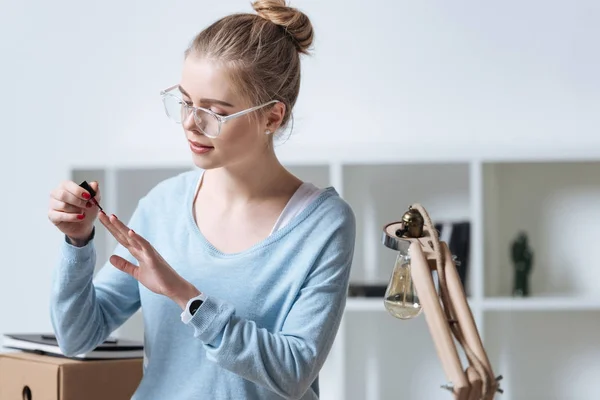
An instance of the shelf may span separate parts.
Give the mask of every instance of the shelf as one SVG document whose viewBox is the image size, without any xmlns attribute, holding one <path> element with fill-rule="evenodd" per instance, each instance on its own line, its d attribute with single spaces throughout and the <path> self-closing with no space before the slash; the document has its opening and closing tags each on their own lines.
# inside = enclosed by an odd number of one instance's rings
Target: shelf
<svg viewBox="0 0 600 400">
<path fill-rule="evenodd" d="M 528 313 L 487 313 L 485 319 L 485 344 L 489 359 L 496 375 L 504 375 L 501 384 L 505 394 L 497 397 L 504 400 L 528 400 L 532 399 L 559 400 L 567 399 L 588 400 L 598 399 L 600 391 L 600 339 L 598 333 L 600 329 L 600 311 L 559 311 L 553 312 L 541 311 Z"/>
<path fill-rule="evenodd" d="M 413 399 L 441 400 L 448 399 L 449 393 L 439 387 L 447 382 L 430 333 L 424 317 L 406 321 L 399 320 L 385 313 L 350 313 L 345 316 L 345 343 L 344 347 L 345 365 L 344 400 L 354 400 L 375 399 L 380 400 Z"/>
<path fill-rule="evenodd" d="M 600 266 L 593 252 L 597 247 L 598 223 L 600 219 L 600 162 L 529 162 L 525 163 L 487 163 L 483 165 L 484 272 L 485 278 L 484 295 L 490 297 L 511 295 L 514 268 L 510 253 L 512 242 L 521 230 L 527 233 L 529 245 L 534 254 L 533 268 L 530 277 L 530 296 L 558 297 L 595 296 L 600 278 Z"/>
<path fill-rule="evenodd" d="M 359 311 L 378 312 L 380 311 L 388 313 L 384 306 L 383 298 L 366 298 L 348 297 L 346 303 L 346 311 Z"/>
<path fill-rule="evenodd" d="M 275 148 L 280 160 L 285 163 L 294 163 L 308 165 L 331 163 L 349 164 L 354 163 L 373 163 L 373 159 L 379 164 L 403 164 L 426 163 L 434 164 L 460 162 L 468 163 L 472 161 L 497 162 L 545 161 L 558 162 L 586 159 L 591 161 L 600 159 L 600 149 L 546 149 L 540 148 L 480 149 L 477 155 L 473 156 L 459 148 L 439 150 L 428 146 L 413 146 L 410 141 L 402 142 L 379 143 L 375 147 L 372 142 L 360 143 L 305 143 L 295 140 L 293 133 L 291 140 L 279 145 Z M 193 166 L 192 156 L 184 139 L 167 144 L 163 143 L 151 147 L 145 142 L 143 152 L 140 142 L 120 143 L 109 151 L 103 148 L 94 149 L 80 154 L 70 154 L 70 169 L 91 168 L 97 169 L 110 168 L 144 168 L 148 166 L 164 168 Z"/>
<path fill-rule="evenodd" d="M 451 152 L 445 157 L 412 153 L 405 155 L 398 146 L 370 148 L 331 148 L 316 146 L 307 150 L 286 144 L 282 161 L 293 174 L 320 187 L 334 186 L 355 212 L 357 223 L 355 255 L 350 278 L 354 284 L 387 284 L 397 255 L 381 243 L 383 224 L 399 220 L 411 203 L 420 202 L 428 210 L 434 223 L 469 221 L 473 223 L 470 245 L 476 257 L 471 257 L 466 288 L 472 288 L 468 298 L 495 372 L 503 375 L 504 400 L 586 398 L 585 393 L 600 393 L 600 384 L 594 377 L 600 375 L 600 342 L 596 339 L 600 330 L 600 296 L 596 295 L 600 274 L 600 267 L 590 255 L 596 246 L 595 222 L 600 220 L 600 162 L 571 162 L 567 156 L 514 154 L 485 160 L 485 154 L 477 158 L 465 158 Z M 324 390 L 332 400 L 417 398 L 431 400 L 448 398 L 449 393 L 439 388 L 446 381 L 424 315 L 408 321 L 397 320 L 384 308 L 383 297 L 348 297 L 342 325 L 324 375 Z M 112 155 L 98 164 L 82 162 L 71 174 L 76 181 L 98 179 L 102 184 L 104 206 L 124 219 L 128 219 L 140 198 L 159 181 L 194 167 L 186 148 L 153 153 L 122 151 L 130 156 Z M 512 270 L 509 246 L 519 229 L 529 231 L 535 259 L 531 280 L 531 297 L 511 298 Z M 116 332 L 119 337 L 143 338 L 143 315 L 139 312 Z M 113 242 L 99 232 L 99 263 L 112 251 Z"/>
<path fill-rule="evenodd" d="M 346 303 L 346 311 L 355 312 L 383 312 L 388 313 L 384 306 L 383 298 L 374 297 L 370 298 L 352 297 L 348 297 Z M 473 308 L 475 304 L 472 299 L 467 298 L 467 300 L 470 307 Z"/>
<path fill-rule="evenodd" d="M 506 298 L 502 297 L 495 298 L 486 298 L 483 303 L 483 307 L 485 311 L 560 311 L 595 310 L 600 311 L 600 297 L 593 298 L 561 297 Z"/>
<path fill-rule="evenodd" d="M 483 311 L 543 311 L 596 310 L 600 311 L 600 298 L 574 298 L 570 297 L 510 298 L 499 297 L 495 298 L 487 298 L 483 300 Z M 350 297 L 347 299 L 346 310 L 351 311 L 387 312 L 383 304 L 383 299 L 377 298 L 364 298 Z M 470 307 L 475 307 L 475 302 L 470 299 L 468 300 Z"/>
</svg>

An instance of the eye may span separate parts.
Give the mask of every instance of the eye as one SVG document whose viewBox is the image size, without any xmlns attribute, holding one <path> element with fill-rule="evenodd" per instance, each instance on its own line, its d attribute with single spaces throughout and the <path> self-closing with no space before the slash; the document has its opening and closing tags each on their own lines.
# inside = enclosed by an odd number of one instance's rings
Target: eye
<svg viewBox="0 0 600 400">
<path fill-rule="evenodd" d="M 214 109 L 216 108 L 212 107 L 209 109 L 216 114 L 220 116 L 224 116 L 223 117 L 227 115 L 227 114 L 223 112 L 223 111 L 219 109 Z"/>
</svg>

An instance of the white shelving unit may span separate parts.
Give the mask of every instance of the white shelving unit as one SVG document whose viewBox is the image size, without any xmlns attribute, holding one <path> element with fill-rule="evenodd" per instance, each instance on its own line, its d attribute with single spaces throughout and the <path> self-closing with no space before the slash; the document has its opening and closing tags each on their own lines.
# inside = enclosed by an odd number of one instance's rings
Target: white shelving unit
<svg viewBox="0 0 600 400">
<path fill-rule="evenodd" d="M 381 229 L 385 222 L 398 220 L 411 203 L 420 202 L 427 208 L 434 222 L 467 220 L 471 222 L 470 258 L 466 289 L 471 307 L 495 372 L 504 376 L 502 383 L 505 393 L 497 398 L 508 400 L 592 400 L 600 398 L 600 260 L 595 253 L 600 221 L 600 162 L 574 154 L 481 155 L 477 157 L 443 156 L 411 153 L 398 145 L 368 150 L 353 148 L 280 151 L 281 160 L 299 177 L 321 186 L 334 186 L 355 211 L 358 227 L 356 249 L 351 278 L 354 283 L 387 284 L 396 254 L 381 244 Z M 320 376 L 323 400 L 451 399 L 450 393 L 439 388 L 446 381 L 423 316 L 411 321 L 399 321 L 387 313 L 380 298 L 349 298 L 342 325 L 329 358 Z M 113 159 L 92 161 L 86 160 L 73 166 L 72 173 L 76 180 L 97 179 L 102 183 L 104 207 L 124 218 L 129 217 L 139 197 L 160 180 L 193 167 L 185 152 L 160 152 L 152 154 L 115 154 Z M 510 243 L 521 229 L 526 231 L 535 255 L 534 268 L 530 278 L 531 296 L 527 298 L 511 298 L 512 270 Z M 123 336 L 141 337 L 141 320 L 137 314 L 116 333 Z M 101 247 L 100 260 L 106 260 L 114 244 L 99 231 L 98 240 Z"/>
</svg>

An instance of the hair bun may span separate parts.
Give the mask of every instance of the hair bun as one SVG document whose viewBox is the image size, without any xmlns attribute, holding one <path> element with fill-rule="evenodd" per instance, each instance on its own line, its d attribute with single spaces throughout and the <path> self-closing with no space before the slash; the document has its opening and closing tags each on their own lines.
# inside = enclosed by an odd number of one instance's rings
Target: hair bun
<svg viewBox="0 0 600 400">
<path fill-rule="evenodd" d="M 254 9 L 259 16 L 276 24 L 284 28 L 288 34 L 292 37 L 298 51 L 307 55 L 309 49 L 312 44 L 314 35 L 312 25 L 309 18 L 302 12 L 295 8 L 286 6 L 285 0 L 257 0 L 252 3 Z"/>
</svg>

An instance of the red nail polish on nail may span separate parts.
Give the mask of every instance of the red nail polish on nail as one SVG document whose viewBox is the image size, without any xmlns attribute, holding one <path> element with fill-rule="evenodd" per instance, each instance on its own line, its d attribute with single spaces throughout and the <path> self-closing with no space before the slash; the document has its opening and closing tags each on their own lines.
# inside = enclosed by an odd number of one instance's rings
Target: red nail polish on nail
<svg viewBox="0 0 600 400">
<path fill-rule="evenodd" d="M 85 218 L 85 214 L 80 214 L 76 216 L 78 217 L 76 218 L 80 219 L 80 220 Z"/>
<path fill-rule="evenodd" d="M 118 219 L 116 215 L 112 214 L 111 215 L 116 219 Z"/>
<path fill-rule="evenodd" d="M 85 192 L 83 194 L 82 192 L 82 197 L 86 199 L 90 199 L 91 195 Z"/>
</svg>

